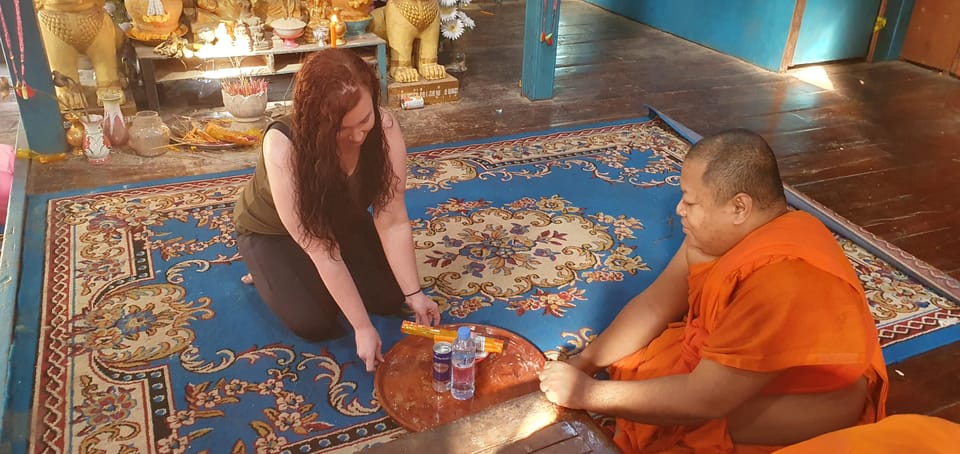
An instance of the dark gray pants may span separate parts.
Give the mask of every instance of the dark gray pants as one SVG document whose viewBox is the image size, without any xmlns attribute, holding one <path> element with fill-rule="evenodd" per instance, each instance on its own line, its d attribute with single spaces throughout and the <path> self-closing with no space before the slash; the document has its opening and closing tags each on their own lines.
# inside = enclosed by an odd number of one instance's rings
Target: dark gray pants
<svg viewBox="0 0 960 454">
<path fill-rule="evenodd" d="M 312 341 L 326 340 L 341 337 L 346 333 L 337 319 L 341 311 L 325 286 L 313 262 L 302 248 L 288 235 L 238 234 L 238 248 L 253 278 L 258 292 L 265 303 L 297 336 Z M 337 234 L 341 255 L 356 285 L 365 306 L 369 312 L 382 315 L 402 315 L 404 297 L 388 263 L 371 216 L 367 215 L 359 222 Z"/>
</svg>

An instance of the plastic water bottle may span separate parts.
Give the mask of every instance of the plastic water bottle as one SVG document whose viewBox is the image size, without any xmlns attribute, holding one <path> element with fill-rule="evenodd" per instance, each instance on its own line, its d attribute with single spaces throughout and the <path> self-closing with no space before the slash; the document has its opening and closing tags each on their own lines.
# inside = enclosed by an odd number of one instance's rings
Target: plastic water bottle
<svg viewBox="0 0 960 454">
<path fill-rule="evenodd" d="M 452 365 L 452 381 L 451 394 L 455 399 L 462 400 L 466 400 L 470 399 L 474 396 L 475 388 L 475 372 L 476 344 L 471 338 L 470 327 L 458 327 L 458 338 L 454 341 L 451 361 Z"/>
</svg>

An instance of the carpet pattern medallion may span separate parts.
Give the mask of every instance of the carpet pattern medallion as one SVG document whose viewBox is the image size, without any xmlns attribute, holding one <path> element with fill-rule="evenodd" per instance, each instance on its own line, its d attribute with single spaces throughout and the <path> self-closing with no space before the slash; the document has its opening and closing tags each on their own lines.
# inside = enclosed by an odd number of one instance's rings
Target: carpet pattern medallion
<svg viewBox="0 0 960 454">
<path fill-rule="evenodd" d="M 237 251 L 230 213 L 248 172 L 77 193 L 38 196 L 30 198 L 20 298 L 21 304 L 15 348 L 10 427 L 31 428 L 12 438 L 15 452 L 299 453 L 352 451 L 399 436 L 404 431 L 382 411 L 373 390 L 373 379 L 356 359 L 353 337 L 311 344 L 292 336 L 262 304 L 254 288 L 239 283 L 246 270 Z M 628 299 L 651 283 L 681 242 L 682 231 L 673 209 L 679 198 L 679 162 L 689 142 L 663 119 L 653 116 L 645 119 L 411 151 L 407 197 L 423 288 L 441 304 L 444 321 L 492 324 L 520 334 L 551 356 L 576 352 L 608 324 Z M 837 237 L 865 285 L 885 348 L 947 330 L 960 313 L 956 304 L 859 246 L 856 238 Z M 400 338 L 400 318 L 373 317 L 387 349 Z"/>
</svg>

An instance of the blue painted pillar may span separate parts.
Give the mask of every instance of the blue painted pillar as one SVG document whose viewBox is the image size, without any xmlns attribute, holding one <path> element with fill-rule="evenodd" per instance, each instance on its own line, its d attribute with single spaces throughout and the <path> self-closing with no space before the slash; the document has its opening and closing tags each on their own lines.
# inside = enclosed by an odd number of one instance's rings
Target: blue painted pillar
<svg viewBox="0 0 960 454">
<path fill-rule="evenodd" d="M 554 85 L 557 47 L 559 43 L 558 31 L 560 12 L 560 0 L 527 0 L 526 5 L 521 87 L 522 94 L 531 100 L 542 100 L 552 98 Z M 542 34 L 552 34 L 552 46 L 542 40 Z"/>
<path fill-rule="evenodd" d="M 17 77 L 22 77 L 34 92 L 27 100 L 16 94 L 23 129 L 31 149 L 40 153 L 53 154 L 67 151 L 67 146 L 62 119 L 51 78 L 51 71 L 42 42 L 34 7 L 33 0 L 0 0 L 3 21 L 9 34 L 9 41 L 6 33 L 0 33 L 0 39 L 11 77 L 11 84 L 15 86 L 19 81 Z M 24 63 L 20 63 L 22 55 L 26 56 Z M 19 34 L 18 28 L 22 29 L 22 38 Z M 17 4 L 21 17 L 17 16 Z"/>
</svg>

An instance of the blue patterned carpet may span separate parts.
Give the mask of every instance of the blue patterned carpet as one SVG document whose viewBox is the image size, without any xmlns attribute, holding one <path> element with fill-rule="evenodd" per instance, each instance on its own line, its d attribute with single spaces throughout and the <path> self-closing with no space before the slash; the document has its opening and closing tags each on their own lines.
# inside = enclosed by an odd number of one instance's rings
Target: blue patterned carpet
<svg viewBox="0 0 960 454">
<path fill-rule="evenodd" d="M 246 270 L 236 250 L 230 211 L 248 173 L 30 198 L 20 299 L 7 439 L 15 452 L 221 453 L 351 451 L 398 436 L 404 431 L 384 413 L 373 394 L 373 378 L 357 363 L 352 335 L 333 342 L 310 343 L 294 338 L 262 304 L 254 289 L 239 282 Z M 682 239 L 674 208 L 678 198 L 679 162 L 689 143 L 665 121 L 653 116 L 632 121 L 411 151 L 407 199 L 415 234 L 422 285 L 441 305 L 445 322 L 466 321 L 496 325 L 520 334 L 546 352 L 560 354 L 578 350 L 592 336 L 604 328 L 630 297 L 651 283 Z M 960 313 L 957 306 L 848 239 L 840 239 L 867 287 L 886 349 L 904 347 L 901 358 L 958 337 L 951 323 Z M 387 348 L 398 340 L 400 319 L 373 318 Z"/>
</svg>

